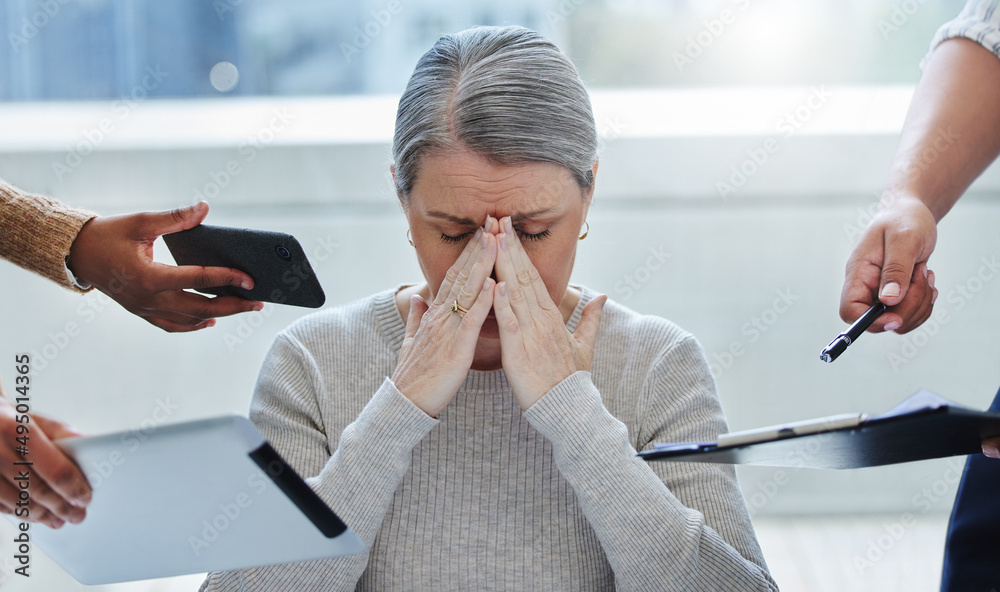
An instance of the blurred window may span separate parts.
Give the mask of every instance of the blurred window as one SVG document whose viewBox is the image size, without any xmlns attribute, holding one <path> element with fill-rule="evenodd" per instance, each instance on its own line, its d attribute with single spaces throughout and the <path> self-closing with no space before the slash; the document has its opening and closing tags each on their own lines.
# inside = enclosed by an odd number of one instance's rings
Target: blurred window
<svg viewBox="0 0 1000 592">
<path fill-rule="evenodd" d="M 6 0 L 0 4 L 0 30 L 5 31 L 7 47 L 0 60 L 0 101 L 119 99 L 123 96 L 182 97 L 261 95 L 399 94 L 419 56 L 441 35 L 477 24 L 520 24 L 541 32 L 563 47 L 574 60 L 589 88 L 773 85 L 914 83 L 919 76 L 918 65 L 936 28 L 959 12 L 961 0 L 934 2 L 923 0 L 511 0 L 471 3 L 466 0 L 362 0 L 354 3 L 317 0 Z"/>
</svg>

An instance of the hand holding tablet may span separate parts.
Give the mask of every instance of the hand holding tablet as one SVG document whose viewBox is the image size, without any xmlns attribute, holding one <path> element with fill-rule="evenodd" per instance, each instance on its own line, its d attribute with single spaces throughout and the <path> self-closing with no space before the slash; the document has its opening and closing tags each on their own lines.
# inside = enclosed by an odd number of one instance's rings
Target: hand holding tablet
<svg viewBox="0 0 1000 592">
<path fill-rule="evenodd" d="M 362 542 L 259 434 L 248 420 L 237 415 L 161 426 L 140 442 L 127 432 L 60 440 L 57 445 L 78 463 L 94 488 L 86 520 L 55 530 L 43 527 L 31 528 L 31 540 L 79 581 L 91 585 L 232 569 L 353 554 L 365 550 Z"/>
</svg>

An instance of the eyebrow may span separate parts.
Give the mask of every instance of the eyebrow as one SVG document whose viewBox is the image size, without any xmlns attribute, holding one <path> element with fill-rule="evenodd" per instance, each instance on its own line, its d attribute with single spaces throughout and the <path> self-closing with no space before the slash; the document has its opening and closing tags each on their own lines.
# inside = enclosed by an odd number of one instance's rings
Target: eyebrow
<svg viewBox="0 0 1000 592">
<path fill-rule="evenodd" d="M 469 226 L 478 226 L 477 222 L 468 218 L 464 218 L 443 212 L 434 210 L 427 212 L 427 216 L 447 220 L 457 224 Z M 519 222 L 525 220 L 534 218 L 552 212 L 554 208 L 545 208 L 531 212 L 511 215 L 512 222 Z"/>
</svg>

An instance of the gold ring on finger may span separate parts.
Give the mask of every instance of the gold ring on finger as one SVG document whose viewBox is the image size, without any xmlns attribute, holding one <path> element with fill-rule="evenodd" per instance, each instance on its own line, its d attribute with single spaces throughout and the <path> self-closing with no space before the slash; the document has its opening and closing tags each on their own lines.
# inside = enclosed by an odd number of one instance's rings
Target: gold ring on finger
<svg viewBox="0 0 1000 592">
<path fill-rule="evenodd" d="M 463 317 L 469 312 L 469 309 L 461 306 L 456 299 L 453 303 L 451 307 L 451 312 L 458 314 Z"/>
</svg>

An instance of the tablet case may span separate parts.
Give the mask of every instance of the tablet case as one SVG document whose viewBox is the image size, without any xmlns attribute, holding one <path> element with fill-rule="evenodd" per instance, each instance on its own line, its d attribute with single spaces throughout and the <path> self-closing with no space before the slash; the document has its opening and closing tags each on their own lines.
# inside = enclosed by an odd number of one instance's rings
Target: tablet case
<svg viewBox="0 0 1000 592">
<path fill-rule="evenodd" d="M 177 264 L 235 268 L 249 274 L 254 280 L 254 289 L 248 290 L 232 286 L 217 287 L 197 290 L 208 294 L 237 296 L 253 300 L 313 308 L 324 305 L 325 295 L 305 254 L 297 240 L 290 234 L 249 229 L 202 225 L 184 231 L 163 235 L 163 239 Z"/>
<path fill-rule="evenodd" d="M 701 462 L 803 468 L 846 469 L 888 465 L 942 457 L 980 453 L 982 438 L 1000 435 L 1000 413 L 977 411 L 954 404 L 929 391 L 921 390 L 886 413 L 862 420 L 857 427 L 832 429 L 805 435 L 790 435 L 786 432 L 757 443 L 731 446 L 718 446 L 715 442 L 695 443 L 656 444 L 653 449 L 641 452 L 637 455 L 649 461 Z"/>
<path fill-rule="evenodd" d="M 62 439 L 56 443 L 75 459 L 92 485 L 93 496 L 84 521 L 76 525 L 68 523 L 58 530 L 34 523 L 29 530 L 33 542 L 81 583 L 92 585 L 242 568 L 355 554 L 365 549 L 361 541 L 257 432 L 247 418 L 228 416 L 100 436 Z"/>
</svg>

